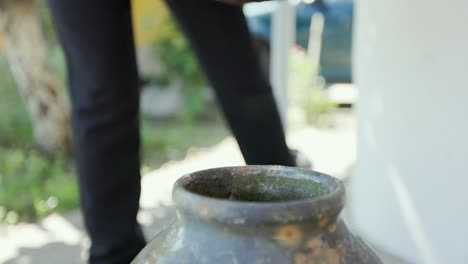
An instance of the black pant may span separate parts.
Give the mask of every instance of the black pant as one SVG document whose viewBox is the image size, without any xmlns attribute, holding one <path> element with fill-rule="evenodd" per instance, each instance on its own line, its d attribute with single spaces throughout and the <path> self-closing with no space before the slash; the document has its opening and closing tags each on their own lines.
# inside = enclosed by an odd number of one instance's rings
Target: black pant
<svg viewBox="0 0 468 264">
<path fill-rule="evenodd" d="M 136 221 L 136 215 L 139 208 L 140 184 L 140 165 L 139 100 L 138 78 L 131 21 L 130 0 L 49 0 L 58 33 L 66 54 L 72 103 L 72 121 L 75 153 L 79 176 L 81 205 L 87 230 L 91 238 L 90 263 L 128 263 L 145 244 L 141 230 Z M 166 0 L 186 34 L 208 78 L 215 89 L 226 118 L 248 164 L 265 164 L 294 165 L 285 142 L 283 131 L 269 82 L 261 72 L 241 8 L 222 4 L 212 0 Z"/>
</svg>

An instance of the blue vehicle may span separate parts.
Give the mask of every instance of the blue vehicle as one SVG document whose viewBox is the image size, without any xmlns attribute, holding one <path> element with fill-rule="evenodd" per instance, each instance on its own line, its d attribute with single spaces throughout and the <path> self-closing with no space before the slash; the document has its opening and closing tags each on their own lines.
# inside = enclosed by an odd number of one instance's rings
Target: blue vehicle
<svg viewBox="0 0 468 264">
<path fill-rule="evenodd" d="M 344 83 L 351 82 L 351 54 L 352 32 L 353 10 L 353 0 L 302 0 L 296 7 L 297 18 L 296 23 L 296 44 L 305 48 L 307 48 L 309 37 L 309 32 L 311 17 L 318 12 L 323 13 L 325 20 L 322 39 L 322 48 L 320 62 L 320 73 L 328 83 Z M 244 12 L 246 16 L 249 27 L 259 48 L 263 63 L 269 65 L 269 45 L 271 37 L 271 19 L 275 6 L 275 2 L 260 2 L 248 4 L 244 7 Z"/>
</svg>

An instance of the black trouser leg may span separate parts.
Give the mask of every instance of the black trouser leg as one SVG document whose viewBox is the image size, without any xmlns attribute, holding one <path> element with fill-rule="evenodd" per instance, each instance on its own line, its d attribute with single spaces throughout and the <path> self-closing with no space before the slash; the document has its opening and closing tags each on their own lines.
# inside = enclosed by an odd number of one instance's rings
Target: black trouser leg
<svg viewBox="0 0 468 264">
<path fill-rule="evenodd" d="M 138 82 L 133 41 L 129 0 L 50 0 L 58 32 L 66 53 L 69 73 L 75 153 L 78 165 L 81 202 L 87 229 L 92 241 L 90 263 L 127 263 L 143 247 L 144 241 L 136 219 L 140 190 L 139 159 Z M 167 0 L 183 26 L 211 82 L 216 89 L 219 100 L 248 164 L 271 164 L 294 165 L 289 154 L 269 83 L 262 74 L 250 38 L 241 9 L 220 4 L 210 0 L 197 1 L 185 0 Z"/>
<path fill-rule="evenodd" d="M 80 197 L 86 227 L 92 242 L 90 253 L 90 263 L 129 263 L 145 244 L 142 233 L 136 219 L 139 206 L 140 187 L 139 126 L 139 97 L 138 80 L 131 20 L 130 0 L 49 0 L 59 36 L 65 51 L 69 73 L 69 83 L 72 102 L 72 119 L 74 142 L 74 153 L 76 158 L 79 177 Z"/>
<path fill-rule="evenodd" d="M 185 33 L 211 83 L 215 89 L 218 98 L 226 118 L 237 141 L 245 159 L 248 164 L 271 164 L 295 166 L 294 162 L 286 145 L 284 134 L 280 119 L 269 82 L 263 73 L 248 30 L 242 8 L 223 4 L 213 0 L 166 0 Z"/>
</svg>

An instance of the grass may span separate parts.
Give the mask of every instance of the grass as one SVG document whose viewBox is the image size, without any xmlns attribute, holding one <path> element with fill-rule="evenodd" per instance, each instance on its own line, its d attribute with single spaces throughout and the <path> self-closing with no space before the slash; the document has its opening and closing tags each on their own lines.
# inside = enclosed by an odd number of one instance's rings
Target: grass
<svg viewBox="0 0 468 264">
<path fill-rule="evenodd" d="M 0 56 L 0 223 L 14 224 L 20 221 L 35 221 L 53 212 L 62 212 L 79 207 L 76 173 L 72 159 L 59 153 L 53 156 L 46 157 L 35 149 L 32 137 L 32 129 L 27 112 L 22 102 L 4 57 Z M 157 121 L 146 117 L 142 117 L 142 172 L 158 168 L 167 161 L 183 159 L 188 152 L 194 148 L 202 148 L 211 146 L 229 134 L 216 110 L 211 112 L 216 112 L 203 120 L 182 118 L 173 120 Z"/>
</svg>

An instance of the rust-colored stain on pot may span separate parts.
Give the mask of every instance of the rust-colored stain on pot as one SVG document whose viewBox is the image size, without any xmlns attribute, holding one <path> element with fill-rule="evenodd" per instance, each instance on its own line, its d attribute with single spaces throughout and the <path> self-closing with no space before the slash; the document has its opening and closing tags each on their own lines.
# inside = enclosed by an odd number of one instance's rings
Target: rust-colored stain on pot
<svg viewBox="0 0 468 264">
<path fill-rule="evenodd" d="M 310 239 L 306 241 L 305 246 L 305 250 L 298 253 L 294 255 L 294 263 L 297 264 L 342 264 L 344 261 L 344 249 L 340 244 L 335 247 L 331 247 L 322 241 L 321 236 Z"/>
<path fill-rule="evenodd" d="M 201 216 L 206 218 L 209 217 L 210 213 L 210 207 L 208 205 L 204 204 L 201 207 L 200 205 L 199 211 Z"/>
<path fill-rule="evenodd" d="M 327 229 L 328 229 L 329 233 L 334 233 L 336 230 L 336 225 L 334 224 L 330 224 Z"/>
<path fill-rule="evenodd" d="M 287 225 L 278 228 L 276 233 L 273 238 L 280 244 L 283 246 L 288 247 L 294 247 L 298 245 L 302 241 L 303 233 L 298 226 L 294 225 Z"/>
<path fill-rule="evenodd" d="M 329 221 L 330 220 L 328 215 L 325 215 L 321 217 L 319 221 L 319 227 L 322 228 L 323 228 L 328 225 Z"/>
</svg>

